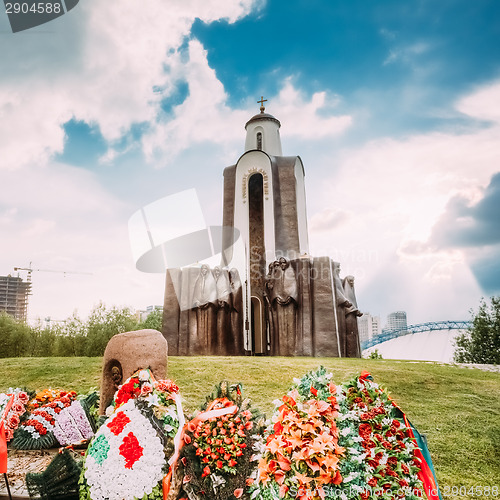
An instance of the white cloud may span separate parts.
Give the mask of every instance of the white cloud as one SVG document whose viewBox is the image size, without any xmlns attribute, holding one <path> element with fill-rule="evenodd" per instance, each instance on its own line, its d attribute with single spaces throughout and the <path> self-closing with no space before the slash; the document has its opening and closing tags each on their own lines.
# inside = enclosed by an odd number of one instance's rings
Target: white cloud
<svg viewBox="0 0 500 500">
<path fill-rule="evenodd" d="M 350 214 L 340 209 L 330 208 L 326 208 L 320 212 L 313 215 L 310 220 L 309 225 L 309 230 L 315 232 L 326 231 L 331 230 L 345 223 L 349 220 Z"/>
<path fill-rule="evenodd" d="M 459 100 L 456 107 L 461 112 L 469 116 L 483 120 L 490 120 L 500 124 L 500 95 L 500 83 L 496 82 L 483 87 Z"/>
<path fill-rule="evenodd" d="M 412 44 L 401 46 L 396 47 L 390 50 L 389 54 L 385 60 L 384 59 L 383 65 L 387 65 L 399 62 L 406 64 L 413 64 L 418 57 L 426 53 L 431 49 L 431 45 L 428 42 L 418 41 Z"/>
<path fill-rule="evenodd" d="M 153 91 L 154 85 L 163 88 L 163 95 L 168 95 L 177 77 L 172 72 L 179 68 L 177 49 L 189 32 L 195 17 L 208 22 L 224 18 L 232 22 L 245 15 L 259 3 L 252 0 L 241 0 L 237 2 L 193 0 L 176 4 L 151 0 L 147 7 L 136 0 L 120 0 L 119 4 L 92 0 L 82 3 L 67 15 L 50 24 L 55 33 L 32 32 L 29 37 L 10 37 L 3 52 L 8 55 L 0 64 L 2 79 L 0 83 L 0 148 L 2 152 L 1 168 L 14 168 L 35 161 L 43 164 L 53 153 L 62 151 L 64 135 L 61 126 L 72 117 L 98 126 L 106 139 L 112 141 L 121 137 L 133 123 L 153 121 L 158 110 L 160 96 Z"/>
<path fill-rule="evenodd" d="M 247 120 L 258 110 L 254 99 L 247 99 L 246 109 L 233 110 L 226 104 L 227 96 L 213 69 L 209 67 L 206 52 L 198 41 L 192 40 L 189 44 L 189 61 L 183 66 L 182 77 L 189 85 L 189 94 L 183 103 L 174 108 L 172 120 L 158 121 L 151 131 L 143 137 L 143 147 L 148 158 L 161 158 L 163 163 L 173 162 L 177 154 L 188 147 L 206 142 L 219 144 L 229 151 L 233 149 L 234 144 L 243 142 L 244 134 L 243 127 Z M 269 95 L 267 112 L 279 117 L 280 121 L 287 125 L 281 130 L 282 137 L 298 137 L 309 140 L 318 140 L 339 135 L 351 126 L 352 120 L 351 116 L 340 116 L 332 115 L 331 110 L 337 103 L 338 97 L 331 97 L 325 92 L 314 93 L 310 98 L 295 88 L 290 78 L 285 80 L 284 84 L 276 98 Z M 330 111 L 329 116 L 321 115 L 325 110 Z"/>
<path fill-rule="evenodd" d="M 127 205 L 108 192 L 89 171 L 50 162 L 54 154 L 63 150 L 64 132 L 62 125 L 73 117 L 98 127 L 108 141 L 119 139 L 136 122 L 154 122 L 162 98 L 168 95 L 185 71 L 177 49 L 189 35 L 195 17 L 207 22 L 222 19 L 232 22 L 259 6 L 260 1 L 192 0 L 176 4 L 155 0 L 146 4 L 132 0 L 120 0 L 119 4 L 97 0 L 87 0 L 63 17 L 25 35 L 4 37 L 0 73 L 0 182 L 3 194 L 0 203 L 0 233 L 2 237 L 1 274 L 12 272 L 14 266 L 26 267 L 31 260 L 34 266 L 47 269 L 93 272 L 92 277 L 40 272 L 33 276 L 34 294 L 30 301 L 30 315 L 50 315 L 59 319 L 68 315 L 75 306 L 86 313 L 100 298 L 109 304 L 131 304 L 138 307 L 162 302 L 163 276 L 145 275 L 134 269 L 128 241 L 127 219 L 137 207 Z"/>
<path fill-rule="evenodd" d="M 313 254 L 343 251 L 343 273 L 358 274 L 357 287 L 361 294 L 368 293 L 364 300 L 378 302 L 377 294 L 390 293 L 388 288 L 396 286 L 399 298 L 406 293 L 405 307 L 413 314 L 421 314 L 419 321 L 426 321 L 426 306 L 428 316 L 436 316 L 436 311 L 443 310 L 452 313 L 458 290 L 463 294 L 456 304 L 463 308 L 463 316 L 467 317 L 468 311 L 479 299 L 481 292 L 467 264 L 467 257 L 462 250 L 437 251 L 427 241 L 451 198 L 459 194 L 470 200 L 477 200 L 481 197 L 493 174 L 499 170 L 500 160 L 499 126 L 494 124 L 488 128 L 480 127 L 466 133 L 451 133 L 433 132 L 411 136 L 400 140 L 385 138 L 371 141 L 360 148 L 342 150 L 338 157 L 337 173 L 326 182 L 321 193 L 315 193 L 316 205 L 332 207 L 351 214 L 346 224 L 339 224 L 329 233 L 322 230 L 318 214 L 313 214 L 310 237 Z M 458 109 L 474 118 L 491 119 L 500 115 L 500 82 L 466 97 L 459 102 Z M 382 268 L 388 273 L 391 267 L 397 267 L 401 284 L 395 285 L 394 280 L 386 281 L 379 275 Z M 377 259 L 359 259 L 360 255 L 367 255 L 370 250 Z M 429 294 L 435 302 L 422 298 Z M 361 307 L 368 307 L 360 301 Z"/>
<path fill-rule="evenodd" d="M 2 187 L 4 194 L 0 203 L 0 233 L 2 237 L 2 251 L 0 255 L 0 268 L 3 273 L 13 273 L 13 267 L 27 267 L 31 261 L 34 269 L 77 272 L 91 272 L 93 276 L 45 272 L 34 272 L 33 277 L 34 294 L 30 299 L 29 317 L 50 315 L 61 320 L 75 308 L 85 313 L 100 299 L 108 303 L 131 303 L 138 293 L 132 283 L 136 278 L 128 243 L 126 220 L 131 208 L 104 190 L 99 184 L 93 174 L 67 165 L 55 164 L 41 168 L 36 165 L 2 173 Z M 142 289 L 152 279 L 144 279 Z"/>
</svg>

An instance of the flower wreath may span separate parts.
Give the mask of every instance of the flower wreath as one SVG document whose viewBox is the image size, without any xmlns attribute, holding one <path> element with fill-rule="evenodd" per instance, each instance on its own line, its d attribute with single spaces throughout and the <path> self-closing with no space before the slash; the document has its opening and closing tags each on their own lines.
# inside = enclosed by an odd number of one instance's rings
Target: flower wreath
<svg viewBox="0 0 500 500">
<path fill-rule="evenodd" d="M 118 390 L 109 409 L 110 416 L 101 426 L 91 442 L 86 454 L 80 481 L 80 500 L 87 500 L 159 500 L 163 498 L 161 481 L 170 468 L 166 458 L 171 455 L 174 449 L 174 439 L 184 422 L 177 386 L 170 380 L 155 380 L 150 370 L 140 370 L 131 376 Z"/>
<path fill-rule="evenodd" d="M 296 498 L 303 500 L 323 499 L 360 500 L 376 499 L 387 500 L 413 500 L 424 497 L 419 476 L 420 460 L 416 454 L 417 448 L 410 429 L 406 424 L 401 412 L 392 401 L 386 391 L 378 386 L 366 371 L 341 386 L 336 386 L 331 382 L 332 376 L 321 366 L 317 371 L 308 373 L 301 379 L 295 379 L 291 391 L 276 403 L 277 409 L 271 426 L 267 429 L 265 450 L 259 464 L 258 480 L 251 490 L 252 499 L 273 500 Z"/>
<path fill-rule="evenodd" d="M 19 449 L 39 449 L 50 448 L 57 445 L 57 440 L 53 432 L 58 414 L 65 408 L 69 407 L 76 396 L 76 392 L 72 391 L 71 393 L 64 392 L 64 396 L 55 397 L 51 401 L 40 406 L 35 401 L 34 405 L 30 403 L 30 407 L 38 406 L 31 413 L 26 420 L 24 420 L 14 433 L 12 444 L 13 447 Z"/>
<path fill-rule="evenodd" d="M 8 393 L 4 393 L 0 394 L 0 416 L 4 417 L 5 432 L 6 440 L 9 441 L 13 438 L 14 432 L 18 427 L 22 418 L 26 411 L 26 406 L 29 400 L 29 397 L 27 393 L 21 389 L 18 388 L 14 389 L 9 389 Z M 6 415 L 4 416 L 6 410 L 12 396 L 14 396 L 13 401 Z"/>
<path fill-rule="evenodd" d="M 250 399 L 243 399 L 241 384 L 231 385 L 223 381 L 207 399 L 199 414 L 187 425 L 184 440 L 185 445 L 182 451 L 182 460 L 185 470 L 181 498 L 198 498 L 222 500 L 241 498 L 256 464 L 252 460 L 254 452 L 262 438 L 260 434 L 264 423 L 261 413 L 250 407 Z"/>
<path fill-rule="evenodd" d="M 359 470 L 360 476 L 363 476 L 363 488 L 355 488 L 356 498 L 367 500 L 371 498 L 386 500 L 411 500 L 424 497 L 422 483 L 418 477 L 422 463 L 415 453 L 417 448 L 410 429 L 401 417 L 401 413 L 391 399 L 386 390 L 380 387 L 366 371 L 361 374 L 353 378 L 343 385 L 347 414 L 352 429 L 351 433 L 363 450 L 364 464 L 364 471 Z"/>
<path fill-rule="evenodd" d="M 93 391 L 87 396 L 79 400 L 73 401 L 71 405 L 61 411 L 57 417 L 54 426 L 54 435 L 58 442 L 64 446 L 74 444 L 92 438 L 96 429 L 96 423 L 93 415 L 93 411 L 99 399 L 97 392 Z"/>
<path fill-rule="evenodd" d="M 251 492 L 252 498 L 267 499 L 293 498 L 306 499 L 325 498 L 343 479 L 340 463 L 346 450 L 339 444 L 339 430 L 337 426 L 337 419 L 339 406 L 337 400 L 337 388 L 331 380 L 331 374 L 327 374 L 323 367 L 317 371 L 308 373 L 301 379 L 294 379 L 294 387 L 280 400 L 275 401 L 276 410 L 265 434 L 265 449 L 260 459 L 257 480 Z"/>
</svg>

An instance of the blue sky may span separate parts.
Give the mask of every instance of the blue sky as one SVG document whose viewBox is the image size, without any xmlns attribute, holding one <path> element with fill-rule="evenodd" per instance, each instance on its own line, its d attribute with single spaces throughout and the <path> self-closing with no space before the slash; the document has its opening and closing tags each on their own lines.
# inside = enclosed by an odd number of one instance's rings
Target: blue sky
<svg viewBox="0 0 500 500">
<path fill-rule="evenodd" d="M 384 316 L 394 310 L 407 310 L 410 323 L 447 319 L 466 319 L 481 297 L 500 293 L 500 191 L 498 184 L 500 145 L 500 4 L 495 0 L 388 1 L 278 0 L 194 0 L 184 5 L 151 0 L 146 10 L 136 0 L 122 0 L 119 9 L 95 0 L 83 0 L 71 12 L 50 23 L 19 34 L 10 34 L 6 14 L 0 11 L 0 181 L 5 193 L 0 199 L 1 275 L 17 266 L 90 272 L 93 276 L 35 273 L 29 316 L 62 319 L 77 309 L 83 315 L 98 301 L 141 308 L 162 302 L 163 276 L 140 273 L 134 266 L 127 226 L 130 215 L 150 202 L 186 189 L 196 188 L 208 224 L 221 223 L 223 167 L 234 163 L 243 152 L 245 121 L 259 110 L 256 101 L 264 94 L 268 111 L 280 119 L 284 154 L 300 155 L 305 165 L 311 253 L 340 259 L 344 274 L 354 273 L 360 309 Z"/>
</svg>

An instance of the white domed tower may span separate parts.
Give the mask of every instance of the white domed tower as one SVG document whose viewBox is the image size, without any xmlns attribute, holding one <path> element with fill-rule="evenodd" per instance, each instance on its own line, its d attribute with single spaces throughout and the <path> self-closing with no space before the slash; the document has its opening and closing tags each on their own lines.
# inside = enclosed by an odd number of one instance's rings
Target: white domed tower
<svg viewBox="0 0 500 500">
<path fill-rule="evenodd" d="M 224 171 L 224 198 L 223 227 L 228 228 L 236 228 L 247 250 L 246 261 L 247 288 L 245 292 L 250 298 L 249 303 L 252 309 L 248 315 L 248 320 L 253 322 L 253 329 L 258 331 L 253 336 L 253 352 L 265 353 L 267 348 L 264 332 L 266 328 L 264 316 L 265 288 L 269 265 L 281 257 L 290 260 L 308 254 L 308 239 L 304 173 L 304 169 L 300 156 L 283 156 L 279 131 L 281 125 L 278 119 L 266 112 L 261 98 L 260 113 L 252 117 L 245 125 L 246 132 L 245 151 L 234 166 L 227 167 Z M 227 236 L 223 244 L 224 248 L 230 248 L 234 231 L 227 231 Z M 229 267 L 233 255 L 226 253 L 227 263 Z"/>
</svg>

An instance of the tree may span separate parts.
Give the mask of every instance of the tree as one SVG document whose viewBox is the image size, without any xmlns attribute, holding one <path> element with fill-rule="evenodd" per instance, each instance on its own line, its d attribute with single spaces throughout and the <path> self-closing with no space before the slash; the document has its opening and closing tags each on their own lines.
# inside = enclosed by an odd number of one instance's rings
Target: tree
<svg viewBox="0 0 500 500">
<path fill-rule="evenodd" d="M 109 340 L 116 334 L 139 329 L 139 323 L 137 318 L 129 308 L 125 307 L 121 308 L 115 307 L 108 309 L 102 302 L 92 310 L 86 323 L 84 323 L 83 328 L 86 338 L 84 355 L 89 356 L 102 356 Z"/>
<path fill-rule="evenodd" d="M 30 327 L 24 323 L 16 320 L 11 316 L 4 312 L 0 312 L 0 357 L 18 357 L 26 354 L 30 337 Z"/>
<path fill-rule="evenodd" d="M 500 364 L 500 297 L 491 297 L 489 304 L 482 298 L 477 314 L 471 311 L 473 316 L 472 325 L 468 330 L 457 337 L 455 343 L 456 348 L 453 359 L 457 362 L 490 364 Z"/>
<path fill-rule="evenodd" d="M 160 309 L 154 309 L 140 325 L 140 329 L 153 329 L 157 330 L 161 332 L 162 330 L 162 325 L 163 311 Z"/>
</svg>

